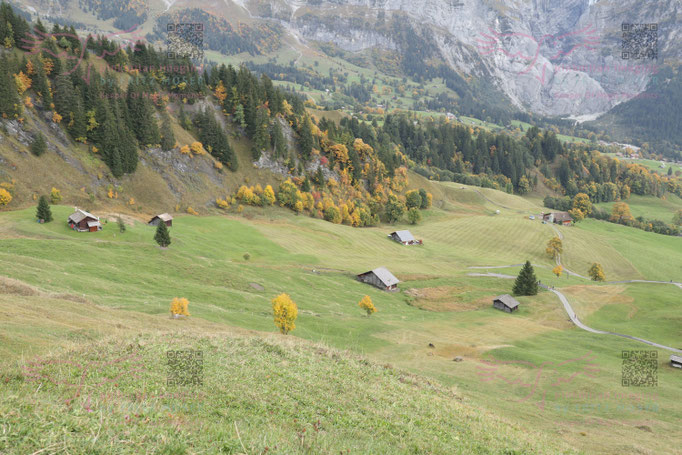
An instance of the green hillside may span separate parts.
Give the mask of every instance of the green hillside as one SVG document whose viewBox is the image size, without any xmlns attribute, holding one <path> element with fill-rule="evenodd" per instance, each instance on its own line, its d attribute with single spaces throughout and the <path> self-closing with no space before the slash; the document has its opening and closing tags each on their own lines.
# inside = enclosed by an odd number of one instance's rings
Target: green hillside
<svg viewBox="0 0 682 455">
<path fill-rule="evenodd" d="M 240 216 L 177 216 L 171 229 L 172 245 L 164 251 L 153 243 L 154 228 L 136 219 L 121 235 L 112 217 L 99 233 L 75 233 L 63 223 L 71 208 L 54 206 L 55 222 L 36 224 L 32 208 L 0 214 L 0 259 L 4 276 L 0 297 L 7 310 L 0 317 L 7 370 L 16 372 L 43 353 L 60 358 L 67 349 L 87 358 L 94 349 L 120 353 L 123 341 L 112 343 L 110 336 L 144 345 L 143 353 L 157 359 L 168 346 L 201 347 L 207 356 L 204 408 L 175 411 L 166 420 L 154 408 L 128 422 L 122 409 L 105 418 L 98 440 L 104 452 L 123 424 L 159 453 L 191 453 L 207 449 L 210 439 L 225 438 L 229 453 L 259 453 L 276 444 L 281 453 L 327 452 L 331 448 L 380 453 L 390 446 L 405 454 L 417 447 L 435 453 L 558 453 L 565 450 L 549 442 L 528 445 L 534 433 L 520 435 L 520 422 L 587 453 L 597 444 L 608 448 L 606 453 L 632 453 L 665 445 L 658 435 L 671 431 L 682 412 L 674 397 L 682 384 L 682 378 L 666 365 L 667 351 L 659 351 L 659 386 L 650 401 L 656 409 L 615 408 L 613 402 L 600 409 L 580 410 L 588 401 L 550 393 L 541 412 L 537 395 L 525 400 L 527 389 L 480 381 L 482 359 L 539 363 L 567 360 L 593 352 L 601 373 L 562 386 L 561 393 L 588 391 L 606 393 L 620 387 L 620 354 L 623 349 L 644 349 L 641 343 L 584 332 L 572 326 L 555 296 L 543 290 L 537 297 L 519 297 L 522 310 L 511 316 L 491 308 L 492 297 L 510 292 L 510 280 L 469 276 L 471 266 L 500 266 L 533 260 L 539 279 L 564 291 L 584 322 L 604 330 L 616 330 L 676 347 L 682 343 L 675 329 L 679 290 L 665 285 L 596 285 L 578 278 L 554 277 L 543 246 L 554 233 L 551 226 L 527 218 L 542 209 L 517 196 L 460 185 L 421 181 L 414 175 L 412 185 L 426 187 L 437 196 L 422 225 L 353 228 L 293 214 L 280 208 L 246 208 Z M 569 269 L 585 274 L 589 262 L 602 262 L 608 279 L 675 279 L 682 275 L 679 239 L 588 219 L 574 227 L 558 227 L 565 236 L 563 260 Z M 31 385 L 17 373 L 7 373 L 13 393 L 2 398 L 5 409 L 33 409 L 33 418 L 11 412 L 3 424 L 46 430 L 27 439 L 24 451 L 61 443 L 55 436 L 63 425 L 76 426 L 78 435 L 69 451 L 84 451 L 100 424 L 98 413 L 62 412 L 57 428 L 43 422 L 57 411 L 61 388 L 45 387 L 40 396 L 41 410 L 25 400 Z M 297 327 L 290 337 L 274 336 L 270 300 L 284 291 L 300 306 Z M 400 293 L 386 293 L 354 280 L 354 274 L 384 265 L 402 280 Z M 387 232 L 408 227 L 425 245 L 406 248 L 387 239 Z M 167 318 L 170 300 L 174 297 L 189 298 L 191 318 L 177 321 Z M 420 376 L 408 382 L 437 385 L 407 392 L 400 375 L 373 365 L 376 361 Z M 371 297 L 379 312 L 368 319 L 356 305 L 365 294 Z M 533 371 L 511 364 L 500 368 L 506 376 L 530 379 Z M 314 354 L 319 350 L 342 349 L 343 367 Z M 481 412 L 472 420 L 443 410 L 465 405 L 461 412 Z M 141 383 L 153 388 L 162 373 L 158 368 Z M 365 412 L 357 393 L 378 400 Z M 256 418 L 270 403 L 281 403 L 266 419 Z M 225 395 L 239 398 L 239 407 L 224 406 Z M 463 402 L 436 391 L 449 386 Z M 285 388 L 297 405 L 275 397 Z M 294 386 L 315 393 L 297 399 Z M 177 331 L 170 344 L 157 334 Z M 368 357 L 370 364 L 354 363 L 356 353 Z M 519 267 L 489 270 L 514 275 Z M 301 429 L 307 427 L 305 445 L 299 447 Z M 666 256 L 667 268 L 656 265 L 659 255 Z M 243 391 L 208 381 L 245 386 Z M 194 437 L 197 428 L 206 428 L 206 435 Z M 243 338 L 242 329 L 260 331 Z M 175 423 L 185 430 L 167 433 Z M 143 426 L 147 417 L 159 427 Z M 400 409 L 418 407 L 407 416 Z M 337 383 L 338 395 L 327 389 Z M 303 340 L 330 347 L 316 347 Z"/>
</svg>

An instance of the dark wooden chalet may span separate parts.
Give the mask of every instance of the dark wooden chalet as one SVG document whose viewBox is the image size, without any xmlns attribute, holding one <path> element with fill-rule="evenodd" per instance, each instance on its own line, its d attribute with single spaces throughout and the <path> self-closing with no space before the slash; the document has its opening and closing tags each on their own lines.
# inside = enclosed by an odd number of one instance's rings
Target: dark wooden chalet
<svg viewBox="0 0 682 455">
<path fill-rule="evenodd" d="M 172 225 L 173 218 L 170 214 L 166 213 L 162 213 L 164 214 L 157 215 L 152 218 L 148 223 L 149 225 L 156 226 L 161 222 L 165 222 L 166 226 L 171 227 Z"/>
<path fill-rule="evenodd" d="M 395 241 L 404 245 L 420 245 L 423 243 L 422 240 L 416 240 L 409 230 L 402 230 L 400 231 L 395 231 L 388 235 L 388 237 Z"/>
<path fill-rule="evenodd" d="M 682 356 L 678 355 L 671 355 L 670 358 L 670 363 L 672 367 L 678 368 L 682 369 Z"/>
<path fill-rule="evenodd" d="M 370 284 L 383 290 L 390 291 L 397 290 L 397 285 L 400 281 L 384 267 L 379 267 L 379 268 L 357 275 L 357 279 L 365 283 Z"/>
<path fill-rule="evenodd" d="M 99 219 L 99 218 L 81 209 L 75 208 L 75 212 L 69 216 L 67 221 L 70 227 L 75 230 L 81 232 L 95 232 L 103 229 Z"/>
<path fill-rule="evenodd" d="M 504 311 L 508 313 L 511 313 L 517 310 L 520 303 L 515 299 L 511 296 L 507 294 L 498 297 L 494 299 L 493 304 L 494 308 Z"/>
</svg>

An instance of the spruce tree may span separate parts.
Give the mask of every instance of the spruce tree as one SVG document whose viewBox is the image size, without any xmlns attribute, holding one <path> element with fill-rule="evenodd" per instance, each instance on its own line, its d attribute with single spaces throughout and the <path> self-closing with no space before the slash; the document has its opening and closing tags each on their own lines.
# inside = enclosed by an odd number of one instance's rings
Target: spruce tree
<svg viewBox="0 0 682 455">
<path fill-rule="evenodd" d="M 32 61 L 34 69 L 34 73 L 32 83 L 32 87 L 35 92 L 39 94 L 45 107 L 49 106 L 52 101 L 52 97 L 49 88 L 49 84 L 41 58 L 34 58 Z"/>
<path fill-rule="evenodd" d="M 4 54 L 0 60 L 0 116 L 11 118 L 21 113 L 21 106 L 15 85 L 14 78 L 10 75 L 9 66 L 9 62 L 6 56 Z"/>
<path fill-rule="evenodd" d="M 271 135 L 270 135 L 273 148 L 274 148 L 274 154 L 275 158 L 281 158 L 287 155 L 287 148 L 285 139 L 282 130 L 280 123 L 276 118 L 271 129 Z"/>
<path fill-rule="evenodd" d="M 36 217 L 46 223 L 52 221 L 53 219 L 50 207 L 46 196 L 42 195 L 44 196 L 40 196 L 39 202 L 37 208 Z"/>
<path fill-rule="evenodd" d="M 165 222 L 160 221 L 157 227 L 154 239 L 160 246 L 164 248 L 169 246 L 171 244 L 171 240 L 170 235 Z"/>
<path fill-rule="evenodd" d="M 538 288 L 537 279 L 530 261 L 526 261 L 515 282 L 513 288 L 513 293 L 516 295 L 522 295 L 526 296 L 535 295 L 538 293 Z"/>
<path fill-rule="evenodd" d="M 37 136 L 34 139 L 30 147 L 30 151 L 36 156 L 41 156 L 46 151 L 47 147 L 45 139 L 42 133 L 38 132 Z"/>
<path fill-rule="evenodd" d="M 164 111 L 162 115 L 161 138 L 161 148 L 166 151 L 171 150 L 175 145 L 176 140 L 174 135 L 170 121 L 169 115 Z"/>
<path fill-rule="evenodd" d="M 299 143 L 301 155 L 304 160 L 309 160 L 312 154 L 313 140 L 310 122 L 309 118 L 305 117 L 302 121 L 302 124 L 299 131 Z"/>
</svg>

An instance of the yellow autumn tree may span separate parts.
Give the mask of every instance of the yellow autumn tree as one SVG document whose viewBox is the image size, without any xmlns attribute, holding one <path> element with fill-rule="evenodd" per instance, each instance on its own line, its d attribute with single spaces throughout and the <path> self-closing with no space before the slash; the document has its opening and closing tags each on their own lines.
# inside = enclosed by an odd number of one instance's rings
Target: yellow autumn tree
<svg viewBox="0 0 682 455">
<path fill-rule="evenodd" d="M 175 297 L 172 301 L 170 305 L 170 311 L 172 316 L 176 318 L 180 316 L 189 316 L 188 307 L 189 303 L 188 299 L 184 298 L 179 298 Z"/>
<path fill-rule="evenodd" d="M 563 268 L 562 265 L 557 265 L 556 267 L 552 269 L 552 273 L 553 273 L 558 277 L 560 277 L 561 276 L 563 272 Z"/>
<path fill-rule="evenodd" d="M 50 194 L 51 201 L 54 205 L 58 203 L 62 200 L 62 196 L 60 190 L 54 187 L 51 190 L 51 196 Z"/>
<path fill-rule="evenodd" d="M 287 293 L 283 293 L 272 299 L 272 305 L 275 325 L 279 328 L 280 332 L 285 335 L 295 329 L 295 322 L 298 312 L 297 306 Z"/>
<path fill-rule="evenodd" d="M 602 267 L 601 264 L 597 263 L 593 263 L 589 270 L 588 269 L 588 273 L 590 277 L 593 281 L 605 281 L 605 275 Z"/>
<path fill-rule="evenodd" d="M 261 197 L 262 202 L 266 205 L 273 205 L 276 200 L 274 190 L 271 185 L 267 185 L 263 191 L 263 193 Z"/>
<path fill-rule="evenodd" d="M 14 74 L 15 83 L 17 91 L 18 91 L 19 95 L 23 95 L 24 92 L 30 88 L 32 84 L 32 80 L 25 74 L 21 70 L 18 74 Z"/>
<path fill-rule="evenodd" d="M 223 80 L 220 80 L 214 92 L 215 97 L 220 101 L 221 105 L 227 97 L 226 90 L 222 81 Z"/>
<path fill-rule="evenodd" d="M 371 299 L 368 295 L 365 295 L 358 304 L 359 307 L 366 311 L 368 317 L 370 316 L 377 311 L 377 310 L 373 303 Z"/>
<path fill-rule="evenodd" d="M 2 188 L 0 188 L 0 206 L 5 206 L 9 204 L 11 202 L 12 198 L 11 194 L 6 189 Z"/>
<path fill-rule="evenodd" d="M 563 251 L 562 240 L 557 236 L 555 236 L 549 240 L 547 245 L 546 252 L 553 259 L 558 257 Z"/>
<path fill-rule="evenodd" d="M 190 148 L 193 154 L 198 155 L 204 155 L 207 153 L 203 146 L 204 145 L 200 142 L 196 141 L 191 144 Z"/>
</svg>

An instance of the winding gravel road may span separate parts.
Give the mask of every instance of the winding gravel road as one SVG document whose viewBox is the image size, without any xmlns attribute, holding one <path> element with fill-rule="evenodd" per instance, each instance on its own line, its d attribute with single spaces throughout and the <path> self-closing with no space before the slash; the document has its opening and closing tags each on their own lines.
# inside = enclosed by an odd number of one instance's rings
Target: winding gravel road
<svg viewBox="0 0 682 455">
<path fill-rule="evenodd" d="M 659 344 L 651 341 L 625 334 L 594 329 L 581 322 L 564 294 L 543 284 L 539 285 L 555 294 L 563 304 L 564 308 L 570 319 L 576 326 L 591 333 L 618 336 L 640 342 L 662 349 L 677 353 L 682 353 L 682 350 L 675 348 Z M 643 283 L 666 284 L 672 284 L 682 289 L 682 283 L 659 281 L 637 280 L 627 280 L 623 281 L 614 281 L 608 283 Z M 468 276 L 489 277 L 493 277 L 505 279 L 515 279 L 515 276 L 497 273 L 469 273 Z M 498 267 L 486 267 L 489 268 L 504 268 L 510 266 L 500 266 Z M 478 267 L 470 267 L 473 268 L 480 268 Z"/>
</svg>

